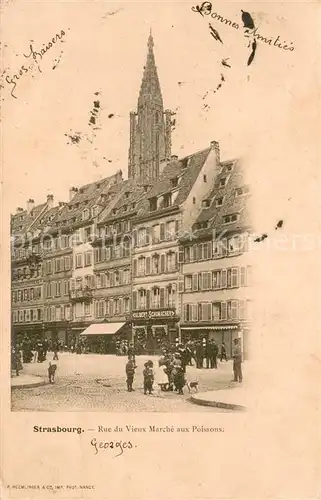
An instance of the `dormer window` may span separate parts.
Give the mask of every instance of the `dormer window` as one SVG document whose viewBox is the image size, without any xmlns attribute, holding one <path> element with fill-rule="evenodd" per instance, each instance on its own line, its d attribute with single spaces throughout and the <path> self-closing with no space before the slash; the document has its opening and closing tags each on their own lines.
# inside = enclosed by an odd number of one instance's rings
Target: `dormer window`
<svg viewBox="0 0 321 500">
<path fill-rule="evenodd" d="M 132 203 L 131 206 L 132 209 L 135 209 L 136 205 L 135 203 Z"/>
<path fill-rule="evenodd" d="M 156 197 L 149 199 L 149 205 L 150 205 L 149 207 L 150 211 L 153 211 L 157 210 L 157 197 Z"/>
<path fill-rule="evenodd" d="M 209 208 L 211 203 L 212 202 L 208 199 L 206 199 L 202 201 L 202 208 Z"/>
<path fill-rule="evenodd" d="M 97 216 L 98 212 L 98 207 L 96 206 L 95 205 L 92 209 L 92 216 L 95 217 Z"/>
<path fill-rule="evenodd" d="M 127 212 L 128 206 L 126 205 L 123 206 L 123 211 L 126 212 Z"/>
<path fill-rule="evenodd" d="M 226 184 L 226 178 L 221 178 L 219 182 L 219 187 L 224 187 Z"/>
<path fill-rule="evenodd" d="M 204 183 L 207 183 L 207 175 L 205 174 L 204 173 L 203 178 Z"/>
<path fill-rule="evenodd" d="M 177 176 L 171 179 L 171 183 L 172 187 L 177 187 L 178 185 L 178 178 Z"/>
<path fill-rule="evenodd" d="M 172 204 L 172 200 L 171 193 L 166 193 L 163 197 L 163 207 L 166 208 L 171 206 Z"/>
<path fill-rule="evenodd" d="M 230 163 L 225 166 L 226 170 L 226 171 L 230 172 L 233 168 L 233 163 Z"/>
<path fill-rule="evenodd" d="M 114 208 L 112 211 L 112 212 L 114 216 L 117 212 L 117 209 Z"/>
<path fill-rule="evenodd" d="M 235 222 L 238 220 L 239 216 L 239 214 L 230 214 L 223 217 L 223 223 L 225 224 Z"/>
<path fill-rule="evenodd" d="M 125 198 L 128 199 L 129 198 L 129 194 L 130 194 L 127 190 L 125 193 Z"/>
<path fill-rule="evenodd" d="M 218 207 L 223 205 L 223 197 L 220 197 L 216 199 L 216 206 Z"/>
<path fill-rule="evenodd" d="M 244 195 L 249 194 L 250 191 L 249 186 L 242 186 L 244 187 L 236 188 L 235 191 L 235 196 L 240 196 Z"/>
<path fill-rule="evenodd" d="M 82 215 L 82 220 L 86 220 L 89 219 L 89 211 L 87 207 L 83 212 Z"/>
<path fill-rule="evenodd" d="M 83 194 L 84 193 L 84 189 L 82 187 L 80 190 L 79 188 L 79 193 Z"/>
</svg>

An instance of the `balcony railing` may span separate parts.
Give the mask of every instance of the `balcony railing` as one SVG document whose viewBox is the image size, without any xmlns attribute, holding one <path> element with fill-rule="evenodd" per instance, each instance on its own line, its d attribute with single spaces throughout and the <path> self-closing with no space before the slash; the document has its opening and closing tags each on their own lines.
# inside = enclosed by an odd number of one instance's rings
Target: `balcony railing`
<svg viewBox="0 0 321 500">
<path fill-rule="evenodd" d="M 69 296 L 71 301 L 74 302 L 91 302 L 93 297 L 92 293 L 92 289 L 88 287 L 84 288 L 77 289 L 71 290 L 70 289 Z"/>
</svg>

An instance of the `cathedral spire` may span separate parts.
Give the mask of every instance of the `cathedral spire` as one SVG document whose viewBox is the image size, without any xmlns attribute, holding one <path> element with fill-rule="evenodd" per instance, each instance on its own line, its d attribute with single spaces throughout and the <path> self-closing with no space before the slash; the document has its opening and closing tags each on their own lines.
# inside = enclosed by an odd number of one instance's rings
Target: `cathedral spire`
<svg viewBox="0 0 321 500">
<path fill-rule="evenodd" d="M 129 157 L 128 178 L 135 178 L 140 181 L 149 182 L 158 179 L 160 172 L 160 164 L 170 156 L 171 144 L 171 124 L 170 120 L 171 112 L 168 110 L 164 111 L 163 102 L 158 76 L 154 53 L 154 40 L 150 29 L 147 46 L 148 46 L 147 57 L 140 89 L 138 100 L 137 112 L 130 112 L 130 138 Z"/>
<path fill-rule="evenodd" d="M 150 99 L 162 105 L 162 98 L 160 86 L 158 77 L 157 68 L 155 62 L 154 49 L 154 42 L 151 29 L 148 40 L 148 47 L 147 58 L 146 63 L 144 67 L 144 71 L 141 86 L 138 103 L 140 106 L 145 99 Z"/>
</svg>

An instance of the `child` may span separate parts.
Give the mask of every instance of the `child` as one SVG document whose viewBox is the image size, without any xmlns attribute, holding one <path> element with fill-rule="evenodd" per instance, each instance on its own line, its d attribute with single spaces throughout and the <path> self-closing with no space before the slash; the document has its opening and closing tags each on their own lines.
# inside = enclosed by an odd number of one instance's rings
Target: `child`
<svg viewBox="0 0 321 500">
<path fill-rule="evenodd" d="M 137 367 L 131 356 L 128 356 L 128 361 L 126 365 L 127 384 L 127 388 L 128 392 L 130 392 L 134 391 L 133 387 L 132 386 L 134 378 L 135 372 L 135 370 Z"/>
<path fill-rule="evenodd" d="M 144 364 L 145 368 L 143 372 L 144 380 L 144 393 L 146 396 L 147 392 L 148 391 L 150 395 L 153 389 L 154 376 L 153 367 L 153 361 L 149 361 Z"/>
</svg>

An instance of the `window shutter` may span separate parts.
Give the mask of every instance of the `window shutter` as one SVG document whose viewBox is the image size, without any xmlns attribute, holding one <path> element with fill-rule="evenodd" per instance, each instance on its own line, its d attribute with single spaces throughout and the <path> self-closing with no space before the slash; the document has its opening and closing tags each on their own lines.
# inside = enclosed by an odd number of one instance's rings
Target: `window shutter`
<svg viewBox="0 0 321 500">
<path fill-rule="evenodd" d="M 160 307 L 163 308 L 165 307 L 165 290 L 164 288 L 160 288 Z"/>
<path fill-rule="evenodd" d="M 136 247 L 137 245 L 137 229 L 133 229 L 132 233 L 132 237 L 133 247 Z"/>
<path fill-rule="evenodd" d="M 160 225 L 160 241 L 164 241 L 165 239 L 165 225 L 166 224 L 162 223 Z"/>
<path fill-rule="evenodd" d="M 165 273 L 165 254 L 161 254 L 160 259 L 160 273 Z"/>
<path fill-rule="evenodd" d="M 123 298 L 120 298 L 119 301 L 119 313 L 122 315 L 124 311 L 122 310 L 124 309 L 123 306 Z"/>
<path fill-rule="evenodd" d="M 64 262 L 64 258 L 63 257 L 60 259 L 61 263 L 61 269 L 59 270 L 64 271 L 65 269 Z"/>
<path fill-rule="evenodd" d="M 146 231 L 145 244 L 148 245 L 150 244 L 151 240 L 151 227 L 146 227 Z"/>
<path fill-rule="evenodd" d="M 227 286 L 227 270 L 225 269 L 224 268 L 221 272 L 221 288 L 226 288 Z"/>
<path fill-rule="evenodd" d="M 238 301 L 236 300 L 232 300 L 231 303 L 231 319 L 233 320 L 238 319 Z"/>
<path fill-rule="evenodd" d="M 192 291 L 197 291 L 198 289 L 198 274 L 193 274 L 192 277 Z"/>
<path fill-rule="evenodd" d="M 178 259 L 178 263 L 184 263 L 184 248 L 182 247 L 179 248 Z"/>
<path fill-rule="evenodd" d="M 184 282 L 183 280 L 179 280 L 178 285 L 178 291 L 179 293 L 183 293 L 184 291 Z"/>
<path fill-rule="evenodd" d="M 132 299 L 133 305 L 133 310 L 137 309 L 137 291 L 133 291 Z"/>
<path fill-rule="evenodd" d="M 212 259 L 212 243 L 211 241 L 206 243 L 207 249 L 207 257 L 208 259 Z"/>
<path fill-rule="evenodd" d="M 198 288 L 199 290 L 203 290 L 204 289 L 203 287 L 205 283 L 204 282 L 203 277 L 203 273 L 199 273 L 198 278 Z"/>
<path fill-rule="evenodd" d="M 221 248 L 222 256 L 226 256 L 227 254 L 227 238 L 223 238 L 221 241 Z"/>
<path fill-rule="evenodd" d="M 133 273 L 134 277 L 137 277 L 137 259 L 134 259 L 133 262 Z"/>
<path fill-rule="evenodd" d="M 245 286 L 246 284 L 246 269 L 243 265 L 240 269 L 240 286 Z"/>
<path fill-rule="evenodd" d="M 232 285 L 232 269 L 227 269 L 227 286 L 229 289 Z"/>
<path fill-rule="evenodd" d="M 239 285 L 239 267 L 238 269 L 237 267 L 232 269 L 232 287 L 238 287 Z"/>
<path fill-rule="evenodd" d="M 175 238 L 176 240 L 179 236 L 180 222 L 179 220 L 175 220 Z"/>
<path fill-rule="evenodd" d="M 146 257 L 146 275 L 150 275 L 151 273 L 151 259 L 150 257 Z"/>
<path fill-rule="evenodd" d="M 228 319 L 227 318 L 227 306 L 226 302 L 221 302 L 221 318 L 219 319 L 224 320 Z"/>
<path fill-rule="evenodd" d="M 183 307 L 184 312 L 183 313 L 184 321 L 187 322 L 189 321 L 189 304 L 184 304 L 184 309 Z"/>
<path fill-rule="evenodd" d="M 178 268 L 178 254 L 179 253 L 175 252 L 175 258 L 174 256 L 175 260 L 175 270 L 179 269 Z"/>
<path fill-rule="evenodd" d="M 150 298 L 150 294 L 151 294 L 150 290 L 146 290 L 146 309 L 150 309 L 150 302 L 151 302 Z"/>
<path fill-rule="evenodd" d="M 208 320 L 210 320 L 211 322 L 212 318 L 212 305 L 213 304 L 209 303 L 207 305 L 207 312 Z"/>
</svg>

